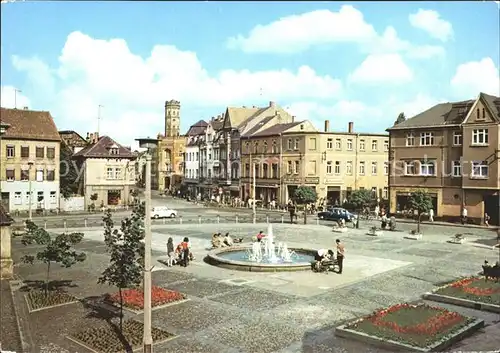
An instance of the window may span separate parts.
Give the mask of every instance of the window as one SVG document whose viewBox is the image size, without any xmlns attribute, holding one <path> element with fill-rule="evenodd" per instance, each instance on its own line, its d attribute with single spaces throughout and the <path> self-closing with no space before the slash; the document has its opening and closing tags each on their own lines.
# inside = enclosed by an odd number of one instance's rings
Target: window
<svg viewBox="0 0 500 353">
<path fill-rule="evenodd" d="M 327 141 L 327 149 L 333 149 L 333 140 L 332 138 L 328 138 Z"/>
<path fill-rule="evenodd" d="M 278 150 L 276 141 L 273 141 L 272 144 L 272 149 L 271 151 L 273 154 L 278 153 Z"/>
<path fill-rule="evenodd" d="M 341 150 L 342 146 L 341 141 L 341 139 L 336 139 L 336 143 L 335 145 L 337 150 Z"/>
<path fill-rule="evenodd" d="M 295 139 L 294 142 L 294 150 L 298 150 L 299 148 L 299 139 Z"/>
<path fill-rule="evenodd" d="M 42 191 L 38 191 L 37 194 L 37 202 L 39 203 L 43 203 L 44 199 L 44 192 Z"/>
<path fill-rule="evenodd" d="M 30 150 L 29 152 L 29 147 L 27 146 L 22 146 L 21 149 L 21 158 L 29 158 Z"/>
<path fill-rule="evenodd" d="M 336 175 L 340 175 L 341 171 L 341 165 L 340 161 L 336 161 L 335 164 L 335 173 Z"/>
<path fill-rule="evenodd" d="M 28 181 L 29 179 L 29 169 L 22 169 L 21 172 L 21 179 L 19 180 L 24 181 Z"/>
<path fill-rule="evenodd" d="M 15 170 L 13 169 L 6 169 L 6 180 L 9 181 L 14 181 L 15 179 Z"/>
<path fill-rule="evenodd" d="M 256 155 L 258 152 L 258 142 L 255 142 L 254 145 L 254 151 L 253 151 Z"/>
<path fill-rule="evenodd" d="M 359 173 L 360 175 L 364 175 L 365 173 L 365 162 L 363 161 L 361 161 L 359 167 Z"/>
<path fill-rule="evenodd" d="M 360 151 L 364 151 L 365 149 L 365 141 L 363 138 L 361 141 L 360 139 L 359 147 Z"/>
<path fill-rule="evenodd" d="M 384 175 L 388 176 L 387 175 L 389 174 L 389 164 L 388 162 L 384 162 Z"/>
<path fill-rule="evenodd" d="M 371 165 L 371 174 L 373 175 L 377 175 L 377 162 L 372 162 Z"/>
<path fill-rule="evenodd" d="M 486 161 L 482 161 L 478 162 L 472 162 L 472 173 L 471 177 L 474 178 L 488 178 L 488 169 L 489 169 L 488 165 Z"/>
<path fill-rule="evenodd" d="M 353 141 L 352 139 L 348 139 L 347 142 L 347 150 L 348 150 L 352 151 L 353 147 Z"/>
<path fill-rule="evenodd" d="M 15 192 L 14 195 L 14 204 L 18 205 L 22 204 L 22 193 L 20 192 Z"/>
<path fill-rule="evenodd" d="M 455 177 L 461 177 L 462 171 L 461 172 L 462 167 L 461 165 L 461 161 L 453 161 L 452 166 L 452 176 Z"/>
<path fill-rule="evenodd" d="M 264 178 L 268 178 L 268 164 L 264 163 L 263 166 L 263 173 L 262 177 Z"/>
<path fill-rule="evenodd" d="M 45 152 L 44 147 L 36 147 L 36 158 L 44 158 Z"/>
<path fill-rule="evenodd" d="M 15 156 L 15 146 L 9 145 L 7 145 L 6 148 L 6 157 L 9 158 L 14 158 Z"/>
<path fill-rule="evenodd" d="M 272 178 L 278 178 L 278 164 L 272 164 Z"/>
<path fill-rule="evenodd" d="M 115 179 L 122 179 L 122 169 L 120 168 L 116 168 L 115 171 Z"/>
<path fill-rule="evenodd" d="M 55 171 L 53 170 L 47 170 L 46 180 L 49 181 L 54 181 L 55 179 Z"/>
<path fill-rule="evenodd" d="M 29 191 L 25 193 L 25 203 L 28 204 L 32 203 L 32 192 L 29 192 Z"/>
<path fill-rule="evenodd" d="M 453 145 L 458 146 L 462 145 L 462 133 L 460 132 L 454 132 L 453 135 Z"/>
<path fill-rule="evenodd" d="M 413 132 L 408 132 L 406 138 L 406 146 L 414 146 L 415 144 L 415 136 Z"/>
<path fill-rule="evenodd" d="M 347 161 L 346 164 L 346 174 L 351 175 L 352 175 L 352 170 L 353 162 L 351 161 Z"/>
<path fill-rule="evenodd" d="M 434 133 L 430 132 L 422 132 L 420 136 L 420 145 L 423 146 L 430 146 L 434 144 Z"/>
<path fill-rule="evenodd" d="M 36 179 L 34 179 L 38 182 L 43 182 L 44 178 L 44 170 L 42 169 L 37 169 L 36 172 L 36 176 L 35 174 Z"/>
<path fill-rule="evenodd" d="M 250 164 L 248 163 L 246 164 L 245 165 L 245 177 L 250 177 Z"/>
<path fill-rule="evenodd" d="M 384 152 L 390 151 L 389 150 L 389 142 L 390 141 L 386 140 L 384 142 Z"/>
<path fill-rule="evenodd" d="M 372 187 L 371 190 L 371 192 L 374 198 L 378 197 L 377 196 L 377 187 Z"/>
<path fill-rule="evenodd" d="M 474 145 L 487 145 L 488 143 L 488 130 L 486 129 L 475 129 L 473 130 L 472 143 Z"/>
<path fill-rule="evenodd" d="M 55 191 L 50 191 L 50 203 L 53 204 L 57 203 L 57 198 L 56 200 L 57 192 Z"/>
<path fill-rule="evenodd" d="M 295 168 L 294 170 L 295 174 L 299 174 L 300 170 L 300 163 L 299 161 L 295 161 Z"/>
<path fill-rule="evenodd" d="M 114 147 L 110 148 L 110 154 L 113 155 L 118 155 L 119 153 L 119 149 L 117 147 Z"/>
<path fill-rule="evenodd" d="M 292 150 L 292 139 L 288 139 L 288 150 Z"/>
<path fill-rule="evenodd" d="M 309 150 L 316 150 L 316 138 L 310 138 L 309 141 Z"/>
<path fill-rule="evenodd" d="M 416 173 L 415 162 L 409 161 L 411 162 L 405 162 L 405 175 L 415 175 Z"/>
<path fill-rule="evenodd" d="M 114 179 L 114 169 L 112 167 L 108 167 L 107 170 L 106 178 L 109 180 L 110 179 Z"/>
<path fill-rule="evenodd" d="M 288 174 L 293 174 L 293 165 L 292 161 L 288 161 Z"/>
<path fill-rule="evenodd" d="M 316 175 L 317 173 L 316 166 L 316 162 L 314 159 L 313 161 L 309 161 L 309 166 L 307 170 L 309 176 L 310 175 Z"/>
<path fill-rule="evenodd" d="M 372 151 L 377 151 L 378 149 L 378 141 L 376 140 L 372 140 Z"/>
<path fill-rule="evenodd" d="M 382 198 L 384 199 L 388 199 L 388 187 L 384 187 L 383 190 Z"/>
<path fill-rule="evenodd" d="M 432 176 L 436 174 L 435 167 L 435 162 L 433 161 L 429 161 L 423 160 L 425 161 L 421 161 L 420 166 L 420 175 L 427 176 Z"/>
<path fill-rule="evenodd" d="M 55 148 L 53 147 L 47 147 L 47 151 L 46 156 L 48 159 L 55 159 Z"/>
<path fill-rule="evenodd" d="M 333 162 L 329 161 L 327 163 L 326 169 L 326 173 L 328 174 L 332 174 L 332 163 Z"/>
</svg>

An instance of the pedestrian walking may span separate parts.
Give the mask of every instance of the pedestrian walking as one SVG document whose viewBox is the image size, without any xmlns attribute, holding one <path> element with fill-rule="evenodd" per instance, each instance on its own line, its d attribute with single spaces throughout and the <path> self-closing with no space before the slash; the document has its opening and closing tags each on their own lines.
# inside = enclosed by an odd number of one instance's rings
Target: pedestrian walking
<svg viewBox="0 0 500 353">
<path fill-rule="evenodd" d="M 467 223 L 467 217 L 468 213 L 466 208 L 467 207 L 463 206 L 461 218 L 462 224 L 463 225 Z"/>
<path fill-rule="evenodd" d="M 339 267 L 338 274 L 342 274 L 343 268 L 343 263 L 345 256 L 345 246 L 341 243 L 340 239 L 336 239 L 337 255 L 337 263 Z"/>
<path fill-rule="evenodd" d="M 429 211 L 429 220 L 430 222 L 434 222 L 434 210 L 431 208 Z"/>
<path fill-rule="evenodd" d="M 487 227 L 489 227 L 490 215 L 489 217 L 488 213 L 485 212 L 484 218 L 484 222 Z"/>
</svg>

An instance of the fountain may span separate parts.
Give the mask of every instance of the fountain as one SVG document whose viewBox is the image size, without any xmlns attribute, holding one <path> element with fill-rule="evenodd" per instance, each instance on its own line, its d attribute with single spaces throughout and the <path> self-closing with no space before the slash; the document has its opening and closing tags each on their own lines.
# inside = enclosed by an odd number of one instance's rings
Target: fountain
<svg viewBox="0 0 500 353">
<path fill-rule="evenodd" d="M 223 267 L 240 270 L 255 271 L 284 271 L 307 270 L 311 269 L 311 263 L 314 259 L 315 251 L 310 249 L 289 249 L 286 243 L 282 242 L 275 244 L 272 224 L 269 224 L 266 236 L 260 242 L 254 241 L 250 247 L 236 247 L 217 249 L 208 254 L 206 259 L 208 263 L 221 267 Z"/>
</svg>

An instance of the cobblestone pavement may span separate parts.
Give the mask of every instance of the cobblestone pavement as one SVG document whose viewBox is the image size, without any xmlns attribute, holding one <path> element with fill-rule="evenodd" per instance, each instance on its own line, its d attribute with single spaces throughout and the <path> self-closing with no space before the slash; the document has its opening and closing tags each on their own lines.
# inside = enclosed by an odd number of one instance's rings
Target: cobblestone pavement
<svg viewBox="0 0 500 353">
<path fill-rule="evenodd" d="M 367 236 L 366 229 L 351 230 L 342 234 L 332 232 L 327 226 L 273 225 L 276 242 L 286 241 L 290 247 L 332 248 L 336 238 L 341 238 L 347 247 L 344 273 L 327 275 L 308 272 L 288 273 L 254 273 L 225 270 L 205 264 L 201 259 L 207 253 L 211 234 L 215 232 L 228 232 L 248 239 L 261 230 L 266 231 L 266 225 L 238 224 L 193 225 L 153 226 L 153 245 L 155 265 L 153 279 L 156 285 L 186 293 L 192 300 L 153 311 L 153 325 L 179 335 L 176 339 L 156 346 L 155 351 L 168 352 L 267 353 L 380 352 L 384 351 L 335 337 L 333 327 L 379 308 L 400 302 L 419 300 L 420 295 L 445 281 L 477 273 L 485 258 L 495 262 L 499 252 L 471 245 L 474 241 L 491 238 L 493 233 L 483 230 L 473 230 L 467 237 L 469 242 L 459 245 L 446 242 L 457 230 L 440 227 L 435 233 L 432 228 L 423 228 L 424 240 L 404 240 L 405 232 L 386 232 L 380 237 Z M 85 352 L 82 348 L 76 347 L 64 336 L 89 325 L 103 324 L 90 316 L 85 307 L 80 304 L 30 313 L 31 346 L 40 350 L 44 347 L 54 347 L 54 351 Z M 66 289 L 82 299 L 115 290 L 109 287 L 96 285 L 96 279 L 107 263 L 101 230 L 86 231 L 85 241 L 79 246 L 89 253 L 89 260 L 70 269 L 57 269 L 52 275 L 55 280 L 70 280 L 74 285 Z M 186 268 L 167 268 L 158 261 L 163 259 L 165 243 L 170 235 L 177 242 L 185 236 L 190 237 L 197 260 Z M 500 321 L 499 315 L 461 308 L 449 307 L 466 314 L 483 318 L 488 325 L 485 331 L 461 342 L 456 348 L 462 350 L 480 343 L 483 350 L 500 347 L 499 337 L 490 332 L 494 323 Z M 41 279 L 44 268 L 18 264 L 15 272 L 25 280 Z M 36 249 L 22 247 L 16 238 L 14 244 L 15 259 Z M 24 304 L 18 299 L 18 306 Z"/>
</svg>

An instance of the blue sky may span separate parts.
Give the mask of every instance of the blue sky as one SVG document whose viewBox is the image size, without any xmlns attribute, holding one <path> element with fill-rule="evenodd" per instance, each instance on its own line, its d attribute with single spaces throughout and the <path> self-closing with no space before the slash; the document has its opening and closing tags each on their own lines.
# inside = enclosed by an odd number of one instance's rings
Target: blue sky
<svg viewBox="0 0 500 353">
<path fill-rule="evenodd" d="M 391 125 L 400 110 L 410 116 L 438 102 L 473 98 L 481 91 L 499 95 L 499 12 L 497 4 L 490 2 L 348 2 L 38 2 L 2 4 L 1 61 L 2 106 L 14 106 L 14 89 L 22 90 L 17 95 L 17 106 L 51 111 L 60 129 L 74 129 L 83 134 L 96 129 L 98 105 L 103 105 L 101 131 L 127 144 L 136 136 L 155 135 L 163 130 L 163 106 L 165 100 L 178 99 L 182 104 L 182 128 L 185 132 L 191 123 L 222 113 L 227 106 L 264 105 L 272 100 L 288 109 L 300 119 L 310 119 L 321 129 L 323 119 L 329 119 L 334 130 L 345 130 L 349 121 L 354 121 L 356 130 L 380 132 Z"/>
</svg>

